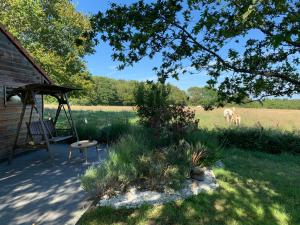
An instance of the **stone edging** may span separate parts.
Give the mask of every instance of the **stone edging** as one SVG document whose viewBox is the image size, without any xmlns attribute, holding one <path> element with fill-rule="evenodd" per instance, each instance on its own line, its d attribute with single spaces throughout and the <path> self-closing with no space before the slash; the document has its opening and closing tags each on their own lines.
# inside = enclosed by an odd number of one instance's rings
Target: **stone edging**
<svg viewBox="0 0 300 225">
<path fill-rule="evenodd" d="M 109 206 L 115 208 L 125 207 L 126 208 L 136 208 L 142 205 L 142 204 L 157 205 L 163 204 L 172 201 L 180 200 L 181 199 L 185 199 L 193 195 L 197 195 L 201 192 L 213 190 L 217 188 L 218 186 L 215 176 L 212 170 L 208 169 L 205 172 L 205 176 L 204 181 L 187 180 L 183 188 L 179 191 L 172 193 L 161 193 L 153 191 L 137 191 L 135 187 L 131 188 L 127 193 L 123 194 L 119 194 L 111 198 L 102 198 L 97 205 L 100 206 Z"/>
</svg>

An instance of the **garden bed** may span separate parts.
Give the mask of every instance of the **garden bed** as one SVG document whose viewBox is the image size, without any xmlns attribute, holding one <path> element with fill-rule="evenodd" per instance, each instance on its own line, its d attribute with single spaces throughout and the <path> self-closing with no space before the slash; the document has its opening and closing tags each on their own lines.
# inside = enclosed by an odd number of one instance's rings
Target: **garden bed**
<svg viewBox="0 0 300 225">
<path fill-rule="evenodd" d="M 128 208 L 136 208 L 144 204 L 153 205 L 158 205 L 166 203 L 172 201 L 180 200 L 181 199 L 185 199 L 193 195 L 197 195 L 201 192 L 215 190 L 218 186 L 215 176 L 212 170 L 208 169 L 205 172 L 204 180 L 200 181 L 188 179 L 183 186 L 181 190 L 173 192 L 166 191 L 162 193 L 154 191 L 139 191 L 134 187 L 130 188 L 129 191 L 124 194 L 119 194 L 111 198 L 105 196 L 99 201 L 98 206 L 109 206 L 115 208 L 119 208 L 123 207 Z"/>
</svg>

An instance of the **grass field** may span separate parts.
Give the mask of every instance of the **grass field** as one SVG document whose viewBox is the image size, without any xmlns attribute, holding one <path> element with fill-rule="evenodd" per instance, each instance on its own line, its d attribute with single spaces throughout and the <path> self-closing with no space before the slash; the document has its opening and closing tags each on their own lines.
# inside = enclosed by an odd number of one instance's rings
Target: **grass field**
<svg viewBox="0 0 300 225">
<path fill-rule="evenodd" d="M 300 224 L 300 156 L 285 153 L 276 155 L 255 151 L 249 151 L 233 148 L 226 148 L 222 150 L 225 169 L 213 168 L 220 186 L 216 191 L 195 196 L 184 201 L 179 201 L 155 207 L 146 206 L 136 209 L 122 209 L 116 210 L 105 207 L 95 207 L 86 212 L 77 224 L 81 225 L 122 224 L 143 224 L 147 225 L 162 224 L 222 224 L 235 225 L 239 224 L 278 225 Z M 237 108 L 237 112 L 242 116 L 242 125 L 252 127 L 259 123 L 265 127 L 277 128 L 281 130 L 300 130 L 300 110 L 293 110 Z M 134 122 L 137 118 L 135 111 L 132 107 L 104 106 L 73 106 L 75 121 L 79 124 L 84 123 L 85 118 L 91 123 L 100 127 L 108 123 L 125 118 Z M 196 115 L 200 120 L 200 126 L 211 129 L 215 127 L 228 127 L 223 117 L 223 109 L 218 109 L 211 111 L 204 111 L 195 107 Z M 55 113 L 54 106 L 47 106 L 46 113 Z"/>
<path fill-rule="evenodd" d="M 300 110 L 273 109 L 266 109 L 244 108 L 236 108 L 237 113 L 241 114 L 242 122 L 242 126 L 254 126 L 258 123 L 265 127 L 278 128 L 282 130 L 300 130 Z M 77 115 L 81 112 L 82 115 L 87 115 L 87 112 L 91 111 L 96 118 L 99 111 L 103 111 L 116 112 L 111 116 L 115 117 L 123 113 L 122 115 L 128 115 L 132 120 L 134 116 L 134 108 L 131 106 L 72 106 L 72 108 L 76 113 Z M 224 127 L 228 126 L 223 116 L 223 109 L 216 109 L 212 111 L 205 111 L 198 108 L 193 108 L 196 112 L 196 116 L 200 119 L 200 126 L 204 128 Z M 57 107 L 54 105 L 46 105 L 46 108 L 54 109 Z"/>
<path fill-rule="evenodd" d="M 143 224 L 147 225 L 162 224 L 182 224 L 199 225 L 203 224 L 254 225 L 277 225 L 300 224 L 300 176 L 300 156 L 287 155 L 273 155 L 265 153 L 244 151 L 239 149 L 226 149 L 223 160 L 225 164 L 225 169 L 214 168 L 220 187 L 216 191 L 209 193 L 204 193 L 185 200 L 154 207 L 146 206 L 136 209 L 122 209 L 116 210 L 104 207 L 99 207 L 88 211 L 79 221 L 79 225 L 130 224 Z"/>
</svg>

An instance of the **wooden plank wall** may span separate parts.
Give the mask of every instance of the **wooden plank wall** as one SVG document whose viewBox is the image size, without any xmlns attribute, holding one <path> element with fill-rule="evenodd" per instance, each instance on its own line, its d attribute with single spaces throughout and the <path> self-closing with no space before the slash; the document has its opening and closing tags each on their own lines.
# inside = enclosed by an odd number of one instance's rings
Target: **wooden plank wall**
<svg viewBox="0 0 300 225">
<path fill-rule="evenodd" d="M 12 149 L 15 136 L 20 115 L 21 109 L 21 104 L 13 104 L 9 102 L 5 108 L 4 104 L 4 97 L 3 86 L 16 87 L 22 86 L 26 84 L 33 83 L 44 83 L 44 78 L 14 45 L 0 30 L 0 159 L 7 158 L 11 149 Z M 26 137 L 26 126 L 24 121 L 23 123 L 21 133 L 18 144 L 24 144 Z M 30 106 L 27 106 L 25 117 L 24 118 L 27 122 L 29 117 L 30 111 Z M 36 121 L 36 116 L 32 119 Z M 40 107 L 43 106 L 39 103 Z M 41 97 L 38 99 L 41 100 Z"/>
</svg>

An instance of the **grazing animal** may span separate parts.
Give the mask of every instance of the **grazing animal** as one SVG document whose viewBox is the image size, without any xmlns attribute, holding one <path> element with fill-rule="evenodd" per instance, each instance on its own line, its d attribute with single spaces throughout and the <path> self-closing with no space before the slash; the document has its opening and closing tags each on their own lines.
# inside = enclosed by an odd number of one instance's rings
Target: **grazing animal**
<svg viewBox="0 0 300 225">
<path fill-rule="evenodd" d="M 223 114 L 224 116 L 224 117 L 229 124 L 231 123 L 235 110 L 235 108 L 230 109 L 226 108 L 228 109 L 225 109 Z"/>
<path fill-rule="evenodd" d="M 224 117 L 230 126 L 232 124 L 239 126 L 240 126 L 241 121 L 241 117 L 238 113 L 237 114 L 235 109 L 234 107 L 231 109 L 228 108 L 224 110 Z"/>
<path fill-rule="evenodd" d="M 241 120 L 241 116 L 239 114 L 235 113 L 234 114 L 232 118 L 232 121 L 231 122 L 237 126 L 240 126 Z"/>
</svg>

